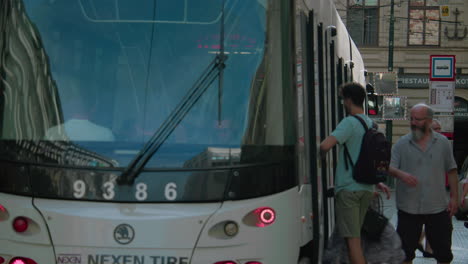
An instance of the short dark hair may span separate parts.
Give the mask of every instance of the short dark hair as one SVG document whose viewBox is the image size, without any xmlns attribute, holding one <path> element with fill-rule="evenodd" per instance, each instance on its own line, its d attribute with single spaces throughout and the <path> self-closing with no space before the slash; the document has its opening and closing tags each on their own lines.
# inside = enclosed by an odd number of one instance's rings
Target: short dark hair
<svg viewBox="0 0 468 264">
<path fill-rule="evenodd" d="M 363 103 L 365 99 L 366 95 L 365 89 L 362 85 L 358 83 L 353 82 L 351 83 L 347 83 L 342 86 L 341 91 L 342 97 L 345 99 L 350 98 L 353 104 L 360 107 L 363 107 Z"/>
</svg>

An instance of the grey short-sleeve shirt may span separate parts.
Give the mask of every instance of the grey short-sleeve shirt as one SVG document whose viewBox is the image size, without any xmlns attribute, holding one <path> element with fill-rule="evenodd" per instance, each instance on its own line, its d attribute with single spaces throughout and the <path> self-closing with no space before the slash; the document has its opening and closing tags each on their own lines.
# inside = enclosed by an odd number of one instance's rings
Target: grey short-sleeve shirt
<svg viewBox="0 0 468 264">
<path fill-rule="evenodd" d="M 418 183 L 416 187 L 411 187 L 397 179 L 396 192 L 396 203 L 398 209 L 412 214 L 429 214 L 438 213 L 448 208 L 448 197 L 445 185 L 445 175 L 449 170 L 458 168 L 453 156 L 451 144 L 443 135 L 433 132 L 425 151 L 422 150 L 417 143 L 413 141 L 411 133 L 404 136 L 393 146 L 392 151 L 391 166 L 411 174 L 418 179 Z"/>
</svg>

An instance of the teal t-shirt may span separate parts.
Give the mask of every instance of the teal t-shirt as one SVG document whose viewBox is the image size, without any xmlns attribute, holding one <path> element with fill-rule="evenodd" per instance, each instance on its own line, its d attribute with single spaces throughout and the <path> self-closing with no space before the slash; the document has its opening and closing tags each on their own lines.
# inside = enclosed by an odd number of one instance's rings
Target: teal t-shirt
<svg viewBox="0 0 468 264">
<path fill-rule="evenodd" d="M 349 162 L 348 170 L 346 170 L 344 155 L 344 144 L 345 142 L 354 165 L 356 162 L 360 152 L 362 140 L 365 131 L 359 120 L 352 116 L 348 116 L 341 121 L 331 135 L 335 137 L 340 145 L 339 148 L 338 162 L 336 171 L 335 182 L 335 194 L 342 190 L 353 191 L 359 191 L 363 190 L 368 191 L 373 191 L 374 187 L 373 185 L 357 183 L 352 176 L 352 168 Z M 366 123 L 368 127 L 371 127 L 373 123 L 371 119 L 362 114 L 358 114 Z"/>
</svg>

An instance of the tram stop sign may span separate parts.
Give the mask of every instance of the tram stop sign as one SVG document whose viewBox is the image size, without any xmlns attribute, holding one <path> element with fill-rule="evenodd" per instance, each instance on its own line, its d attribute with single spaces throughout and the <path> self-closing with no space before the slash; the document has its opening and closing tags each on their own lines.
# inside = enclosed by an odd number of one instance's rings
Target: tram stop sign
<svg viewBox="0 0 468 264">
<path fill-rule="evenodd" d="M 430 81 L 455 81 L 455 55 L 430 55 Z"/>
</svg>

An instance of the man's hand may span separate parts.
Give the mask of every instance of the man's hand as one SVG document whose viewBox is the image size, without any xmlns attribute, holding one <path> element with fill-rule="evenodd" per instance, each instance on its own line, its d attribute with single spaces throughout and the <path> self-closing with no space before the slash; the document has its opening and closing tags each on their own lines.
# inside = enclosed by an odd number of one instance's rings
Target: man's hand
<svg viewBox="0 0 468 264">
<path fill-rule="evenodd" d="M 376 185 L 379 190 L 386 194 L 387 200 L 390 199 L 391 196 L 390 189 L 386 184 L 382 183 L 379 183 Z"/>
<path fill-rule="evenodd" d="M 455 197 L 451 196 L 449 204 L 447 211 L 449 212 L 450 216 L 451 217 L 457 213 L 459 204 L 458 203 L 458 199 Z"/>
<path fill-rule="evenodd" d="M 328 136 L 325 140 L 321 142 L 319 150 L 320 156 L 322 160 L 326 158 L 326 153 L 337 144 L 338 144 L 338 142 L 334 136 Z"/>
<path fill-rule="evenodd" d="M 394 167 L 390 166 L 388 171 L 390 175 L 402 181 L 406 184 L 411 187 L 415 187 L 418 183 L 418 181 L 416 177 L 408 173 Z"/>
<path fill-rule="evenodd" d="M 406 184 L 411 187 L 415 187 L 418 183 L 418 179 L 414 176 L 408 173 L 401 171 L 399 179 L 401 180 Z"/>
<path fill-rule="evenodd" d="M 465 180 L 464 185 L 463 183 L 463 187 L 461 199 L 461 206 L 464 207 L 465 205 L 465 197 L 467 196 L 468 192 L 468 180 Z"/>
</svg>

